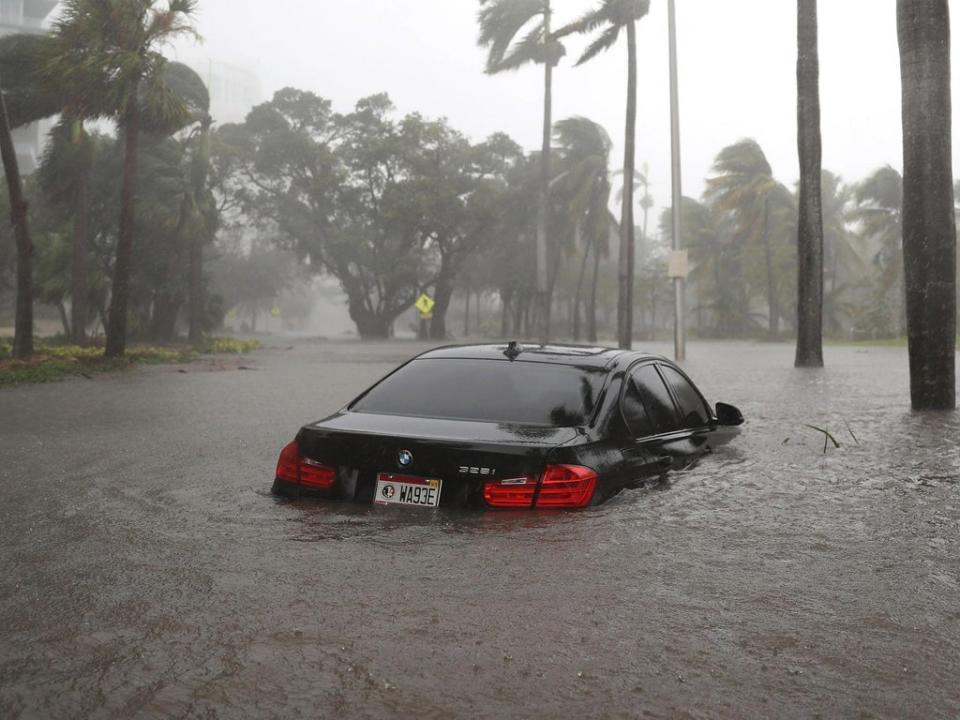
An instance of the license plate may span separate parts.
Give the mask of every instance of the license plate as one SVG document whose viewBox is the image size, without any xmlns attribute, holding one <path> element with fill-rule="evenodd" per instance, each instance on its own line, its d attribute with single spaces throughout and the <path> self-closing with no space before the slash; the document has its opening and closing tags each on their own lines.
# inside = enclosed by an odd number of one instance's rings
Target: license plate
<svg viewBox="0 0 960 720">
<path fill-rule="evenodd" d="M 441 480 L 435 479 L 430 479 L 386 473 L 380 473 L 378 477 L 374 503 L 378 505 L 410 505 L 424 507 L 438 507 L 441 489 Z"/>
</svg>

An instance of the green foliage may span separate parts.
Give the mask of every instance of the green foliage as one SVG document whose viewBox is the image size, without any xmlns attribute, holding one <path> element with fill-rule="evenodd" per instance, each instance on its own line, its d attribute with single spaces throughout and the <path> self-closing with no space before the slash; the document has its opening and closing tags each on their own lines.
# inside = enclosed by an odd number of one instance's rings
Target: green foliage
<svg viewBox="0 0 960 720">
<path fill-rule="evenodd" d="M 422 291 L 434 285 L 440 294 L 481 246 L 495 239 L 494 231 L 508 172 L 517 158 L 503 155 L 516 152 L 500 135 L 474 146 L 444 121 L 428 120 L 415 113 L 395 120 L 388 96 L 376 95 L 360 100 L 351 114 L 335 114 L 329 101 L 307 92 L 286 88 L 252 111 L 243 125 L 220 128 L 213 142 L 213 165 L 222 197 L 235 201 L 252 224 L 275 237 L 280 246 L 292 250 L 306 271 L 327 273 L 338 279 L 348 299 L 349 312 L 361 335 L 385 337 L 394 319 L 410 307 Z M 258 297 L 276 296 L 282 285 L 269 292 L 258 291 Z M 273 281 L 292 278 L 293 272 L 274 275 Z M 242 271 L 243 256 L 229 261 Z"/>
<path fill-rule="evenodd" d="M 229 337 L 211 337 L 198 347 L 199 352 L 217 354 L 246 354 L 263 348 L 261 344 L 257 339 L 240 339 Z"/>
<path fill-rule="evenodd" d="M 621 31 L 630 23 L 634 23 L 648 14 L 650 5 L 649 0 L 602 0 L 598 6 L 585 14 L 578 20 L 562 28 L 555 33 L 556 38 L 573 33 L 590 33 L 601 30 L 599 34 L 589 45 L 578 60 L 577 65 L 583 64 L 612 47 L 616 42 Z"/>
<path fill-rule="evenodd" d="M 566 52 L 563 46 L 554 36 L 545 37 L 546 17 L 550 10 L 548 0 L 481 0 L 482 7 L 478 15 L 480 34 L 477 42 L 488 50 L 486 73 L 492 74 L 515 69 L 529 63 L 556 65 Z"/>
<path fill-rule="evenodd" d="M 12 338 L 0 338 L 0 387 L 22 384 L 52 382 L 70 377 L 85 376 L 130 368 L 139 364 L 151 365 L 188 363 L 198 359 L 202 354 L 246 354 L 261 348 L 257 340 L 244 340 L 226 337 L 213 337 L 196 347 L 187 345 L 170 347 L 136 345 L 129 348 L 124 359 L 106 359 L 103 355 L 103 348 L 54 343 L 49 341 L 36 341 L 34 358 L 29 361 L 14 361 L 10 359 L 12 355 Z"/>
</svg>

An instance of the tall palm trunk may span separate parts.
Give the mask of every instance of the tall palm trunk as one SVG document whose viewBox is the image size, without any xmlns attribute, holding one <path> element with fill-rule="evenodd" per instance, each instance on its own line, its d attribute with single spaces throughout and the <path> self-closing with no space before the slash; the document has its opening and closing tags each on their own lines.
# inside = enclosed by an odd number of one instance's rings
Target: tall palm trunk
<svg viewBox="0 0 960 720">
<path fill-rule="evenodd" d="M 88 177 L 80 177 L 75 198 L 71 269 L 71 317 L 72 339 L 75 344 L 82 346 L 87 345 L 86 329 L 88 317 L 87 300 L 88 208 Z"/>
<path fill-rule="evenodd" d="M 27 359 L 33 355 L 33 313 L 32 260 L 33 248 L 28 219 L 28 204 L 23 194 L 22 183 L 10 126 L 0 83 L 0 154 L 7 183 L 12 212 L 11 219 L 13 225 L 17 256 L 16 273 L 17 286 L 13 356 L 18 359 Z"/>
<path fill-rule="evenodd" d="M 903 217 L 903 247 L 912 405 L 915 410 L 952 409 L 956 407 L 955 386 L 956 313 L 956 224 L 953 205 L 952 172 L 950 33 L 948 0 L 897 0 L 897 17 L 902 83 L 902 110 L 904 162 Z"/>
<path fill-rule="evenodd" d="M 546 343 L 549 339 L 550 331 L 551 298 L 548 288 L 548 228 L 551 167 L 552 111 L 552 75 L 553 65 L 549 57 L 545 57 L 544 68 L 544 111 L 540 171 L 540 194 L 538 200 L 537 225 L 537 288 L 538 300 L 536 307 L 540 326 L 538 330 L 541 340 Z M 551 8 L 548 0 L 544 12 L 544 33 L 545 43 L 549 41 L 551 22 Z"/>
<path fill-rule="evenodd" d="M 632 348 L 633 318 L 633 298 L 635 243 L 635 233 L 633 213 L 635 154 L 637 74 L 636 65 L 636 28 L 635 21 L 631 21 L 626 24 L 628 44 L 628 75 L 625 144 L 624 175 L 625 180 L 621 213 L 621 238 L 618 305 L 619 347 L 625 349 Z"/>
<path fill-rule="evenodd" d="M 798 51 L 797 74 L 798 100 L 798 147 L 800 166 L 799 218 L 798 229 L 798 325 L 795 367 L 822 367 L 823 279 L 824 239 L 821 187 L 822 148 L 820 120 L 817 0 L 798 0 Z"/>
<path fill-rule="evenodd" d="M 120 224 L 113 275 L 111 299 L 108 322 L 105 355 L 109 357 L 120 357 L 125 355 L 130 273 L 134 240 L 140 124 L 140 109 L 138 101 L 138 93 L 134 90 L 128 100 L 124 118 L 125 148 Z"/>
</svg>

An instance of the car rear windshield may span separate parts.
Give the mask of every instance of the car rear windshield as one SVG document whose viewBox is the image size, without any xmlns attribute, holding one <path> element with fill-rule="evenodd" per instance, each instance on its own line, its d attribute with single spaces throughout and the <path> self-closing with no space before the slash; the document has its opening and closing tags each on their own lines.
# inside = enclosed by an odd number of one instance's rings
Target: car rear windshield
<svg viewBox="0 0 960 720">
<path fill-rule="evenodd" d="M 596 368 L 533 362 L 443 358 L 425 358 L 412 361 L 374 387 L 350 407 L 352 411 L 529 425 L 562 427 L 584 425 L 593 413 L 606 371 Z"/>
</svg>

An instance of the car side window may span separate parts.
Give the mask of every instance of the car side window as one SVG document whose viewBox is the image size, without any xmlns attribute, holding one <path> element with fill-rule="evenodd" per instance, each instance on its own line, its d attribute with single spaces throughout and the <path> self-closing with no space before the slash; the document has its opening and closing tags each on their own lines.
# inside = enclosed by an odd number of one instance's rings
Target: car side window
<svg viewBox="0 0 960 720">
<path fill-rule="evenodd" d="M 659 434 L 677 430 L 682 428 L 674 402 L 656 367 L 652 364 L 642 366 L 633 373 L 632 378 L 637 387 L 639 395 L 646 410 L 652 427 L 652 434 Z"/>
<path fill-rule="evenodd" d="M 683 428 L 695 428 L 710 425 L 710 414 L 700 394 L 681 373 L 668 366 L 660 366 L 664 376 L 675 392 L 680 408 Z"/>
<path fill-rule="evenodd" d="M 653 427 L 634 380 L 629 378 L 622 402 L 622 412 L 630 434 L 634 437 L 644 437 L 654 434 Z"/>
</svg>

